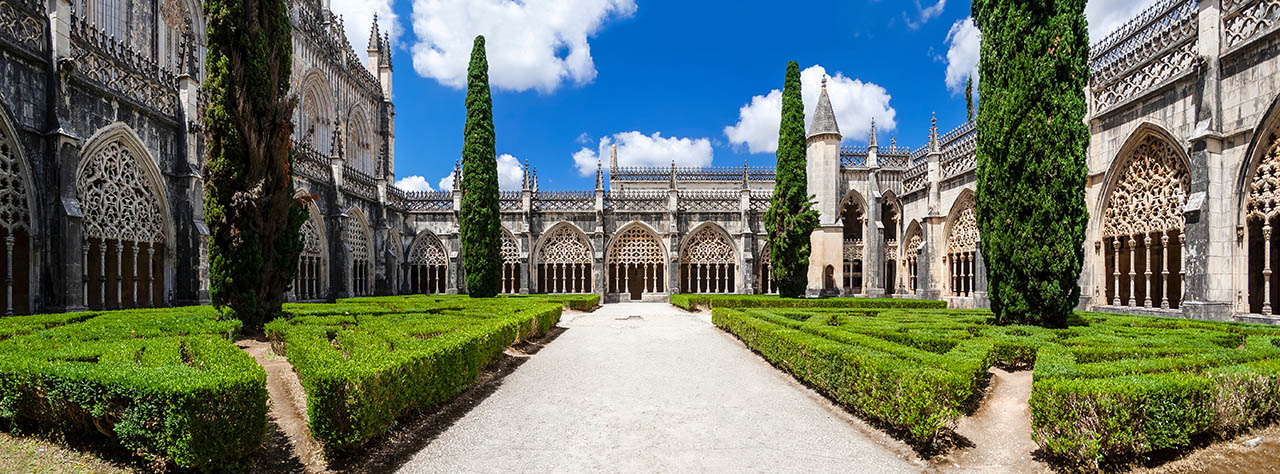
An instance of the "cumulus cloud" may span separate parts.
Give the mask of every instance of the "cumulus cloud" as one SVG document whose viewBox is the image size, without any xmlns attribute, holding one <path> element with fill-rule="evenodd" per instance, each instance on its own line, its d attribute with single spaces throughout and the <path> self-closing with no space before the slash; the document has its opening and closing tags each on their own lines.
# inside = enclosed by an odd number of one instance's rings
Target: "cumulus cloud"
<svg viewBox="0 0 1280 474">
<path fill-rule="evenodd" d="M 953 93 L 963 92 L 967 77 L 973 77 L 975 84 L 979 81 L 978 68 L 980 53 L 981 35 L 970 17 L 954 22 L 946 38 L 948 49 L 946 56 L 946 86 Z"/>
<path fill-rule="evenodd" d="M 523 189 L 523 175 L 524 171 L 523 166 L 515 156 L 508 154 L 503 154 L 498 156 L 497 161 L 499 188 L 503 191 L 517 191 Z M 437 187 L 442 191 L 453 191 L 454 179 L 454 173 L 450 172 L 439 180 Z"/>
<path fill-rule="evenodd" d="M 424 177 L 415 175 L 416 176 L 408 176 L 395 181 L 395 186 L 405 191 L 415 192 L 430 191 L 434 190 Z"/>
<path fill-rule="evenodd" d="M 592 82 L 597 75 L 588 39 L 596 34 L 609 19 L 630 17 L 638 8 L 633 0 L 413 0 L 413 30 L 418 40 L 412 47 L 413 65 L 418 74 L 454 88 L 463 88 L 475 35 L 485 35 L 491 83 L 494 87 L 516 91 L 535 89 L 548 94 L 567 82 L 579 85 Z"/>
<path fill-rule="evenodd" d="M 1129 20 L 1156 3 L 1156 0 L 1090 0 L 1085 8 L 1089 26 L 1090 43 L 1100 42 L 1107 35 L 1123 25 Z"/>
<path fill-rule="evenodd" d="M 331 0 L 331 9 L 334 13 L 343 17 L 347 37 L 357 55 L 367 63 L 367 52 L 373 20 L 376 14 L 381 34 L 388 34 L 393 48 L 397 45 L 403 32 L 403 28 L 392 7 L 393 0 Z"/>
<path fill-rule="evenodd" d="M 889 105 L 891 97 L 885 89 L 877 84 L 849 78 L 838 72 L 828 79 L 828 93 L 843 137 L 854 139 L 867 139 L 873 118 L 879 131 L 890 131 L 896 129 L 896 110 Z M 737 147 L 745 146 L 750 153 L 776 153 L 781 113 L 782 91 L 775 89 L 767 94 L 754 96 L 748 104 L 742 106 L 738 123 L 725 128 L 724 132 L 731 144 Z M 801 71 L 802 94 L 805 107 L 806 122 L 811 121 L 820 94 L 822 78 L 827 75 L 826 69 L 818 64 Z"/>
<path fill-rule="evenodd" d="M 946 0 L 939 0 L 934 4 L 926 7 L 921 4 L 920 0 L 916 0 L 915 5 L 919 15 L 919 21 L 914 20 L 905 12 L 903 12 L 903 19 L 908 28 L 914 30 L 919 28 L 941 14 L 945 8 Z"/>
<path fill-rule="evenodd" d="M 616 144 L 618 148 L 618 159 L 620 167 L 667 167 L 673 162 L 679 167 L 705 167 L 711 164 L 713 157 L 713 150 L 710 140 L 706 138 L 693 138 L 663 137 L 659 131 L 648 136 L 638 131 L 624 132 L 601 138 L 598 149 L 583 148 L 573 155 L 574 164 L 581 176 L 590 176 L 597 170 L 597 159 L 608 161 L 611 156 L 611 147 Z M 610 166 L 607 162 L 602 166 Z"/>
</svg>

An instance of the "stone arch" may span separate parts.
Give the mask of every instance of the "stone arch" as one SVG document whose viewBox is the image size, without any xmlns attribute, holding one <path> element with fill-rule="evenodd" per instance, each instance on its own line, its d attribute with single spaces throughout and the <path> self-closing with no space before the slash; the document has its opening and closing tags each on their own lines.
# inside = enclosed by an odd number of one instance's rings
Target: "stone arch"
<svg viewBox="0 0 1280 474">
<path fill-rule="evenodd" d="M 594 253 L 590 240 L 582 230 L 570 222 L 561 222 L 552 226 L 541 238 L 537 244 L 533 255 L 534 287 L 539 293 L 591 293 L 592 289 Z"/>
<path fill-rule="evenodd" d="M 34 297 L 39 255 L 34 244 L 39 241 L 36 191 L 23 148 L 17 139 L 16 131 L 7 110 L 0 111 L 0 283 L 0 315 L 27 314 L 34 312 Z"/>
<path fill-rule="evenodd" d="M 974 291 L 975 271 L 980 240 L 980 232 L 977 225 L 975 204 L 973 190 L 964 189 L 953 204 L 944 227 L 946 238 L 945 263 L 948 269 L 951 296 L 971 297 Z"/>
<path fill-rule="evenodd" d="M 329 274 L 329 248 L 325 223 L 323 217 L 314 201 L 309 201 L 306 206 L 308 215 L 300 230 L 303 241 L 303 248 L 299 258 L 298 272 L 293 285 L 293 298 L 297 301 L 320 300 L 327 299 L 329 292 L 328 278 Z M 296 194 L 297 198 L 309 195 L 308 191 L 300 190 Z"/>
<path fill-rule="evenodd" d="M 903 245 L 901 231 L 902 210 L 901 201 L 892 191 L 886 191 L 880 198 L 880 224 L 884 230 L 881 242 L 884 259 L 882 273 L 886 295 L 891 296 L 905 288 L 905 283 L 899 280 L 904 273 L 898 270 L 902 263 L 899 254 L 900 249 Z"/>
<path fill-rule="evenodd" d="M 863 294 L 865 290 L 864 275 L 865 236 L 866 232 L 869 207 L 865 198 L 855 190 L 850 190 L 842 200 L 840 211 L 841 220 L 843 227 L 843 244 L 842 255 L 843 277 L 841 283 L 845 294 Z"/>
<path fill-rule="evenodd" d="M 310 147 L 323 155 L 330 155 L 333 151 L 333 127 L 336 121 L 333 116 L 335 108 L 332 102 L 332 93 L 329 89 L 327 78 L 317 69 L 312 69 L 304 75 L 299 84 L 299 92 L 298 116 L 294 119 L 297 126 L 295 136 L 298 142 Z"/>
<path fill-rule="evenodd" d="M 440 239 L 431 230 L 422 230 L 415 237 L 408 251 L 407 261 L 410 269 L 408 280 L 411 294 L 439 294 L 446 293 L 449 286 L 450 276 L 448 251 Z"/>
<path fill-rule="evenodd" d="M 1185 220 L 1183 211 L 1190 193 L 1190 162 L 1175 138 L 1164 129 L 1150 123 L 1143 123 L 1128 138 L 1113 161 L 1104 181 L 1104 190 L 1099 199 L 1094 225 L 1098 231 L 1102 260 L 1099 264 L 1105 288 L 1103 294 L 1106 303 L 1119 306 L 1157 307 L 1168 309 L 1180 307 L 1182 280 L 1182 242 L 1184 238 Z"/>
<path fill-rule="evenodd" d="M 514 234 L 504 227 L 501 227 L 500 254 L 502 267 L 500 293 L 509 294 L 520 293 L 522 287 L 520 279 L 521 271 L 521 254 L 519 241 Z"/>
<path fill-rule="evenodd" d="M 374 146 L 373 127 L 363 106 L 355 106 L 351 111 L 347 119 L 346 134 L 346 154 L 347 162 L 351 164 L 353 168 L 370 175 L 374 175 Z"/>
<path fill-rule="evenodd" d="M 405 252 L 403 244 L 403 237 L 401 233 L 398 229 L 393 228 L 387 231 L 387 238 L 383 252 L 383 257 L 386 261 L 388 288 L 392 294 L 399 294 L 403 291 L 402 287 L 403 279 L 401 259 Z"/>
<path fill-rule="evenodd" d="M 85 273 L 85 302 L 92 309 L 115 309 L 160 306 L 168 304 L 167 289 L 171 287 L 171 272 L 167 262 L 172 259 L 175 233 L 165 184 L 156 161 L 130 127 L 118 122 L 99 131 L 83 147 L 76 175 L 76 194 L 84 216 L 82 222 L 82 256 Z"/>
<path fill-rule="evenodd" d="M 1275 303 L 1280 300 L 1280 280 L 1275 270 L 1280 264 L 1280 234 L 1276 229 L 1280 224 L 1280 94 L 1271 105 L 1253 134 L 1239 178 L 1238 206 L 1238 228 L 1244 232 L 1239 238 L 1244 247 L 1242 254 L 1246 260 L 1240 267 L 1246 270 L 1244 286 L 1248 289 L 1244 305 L 1249 313 L 1276 316 Z"/>
<path fill-rule="evenodd" d="M 631 222 L 621 227 L 607 247 L 606 254 L 606 262 L 608 293 L 629 294 L 632 300 L 642 299 L 645 293 L 662 293 L 666 291 L 664 284 L 667 271 L 667 252 L 658 233 L 646 224 L 639 222 Z"/>
<path fill-rule="evenodd" d="M 346 218 L 343 223 L 342 238 L 343 244 L 346 250 L 348 275 L 347 280 L 353 296 L 359 297 L 372 295 L 372 277 L 374 273 L 373 248 L 373 238 L 369 222 L 363 211 L 356 207 L 351 207 L 346 214 Z"/>
<path fill-rule="evenodd" d="M 918 220 L 914 219 L 907 225 L 901 247 L 901 262 L 904 290 L 912 294 L 917 294 L 919 290 L 919 258 L 924 245 L 923 229 Z"/>
<path fill-rule="evenodd" d="M 715 223 L 705 222 L 695 227 L 685 238 L 681 245 L 679 257 L 680 290 L 685 293 L 735 293 L 738 282 L 736 276 L 739 252 L 733 240 L 723 228 Z"/>
<path fill-rule="evenodd" d="M 762 246 L 761 250 L 759 254 L 756 274 L 758 279 L 757 294 L 775 294 L 778 292 L 776 286 L 772 280 L 772 275 L 771 268 L 772 264 L 771 259 L 771 247 L 769 243 L 765 242 Z"/>
</svg>

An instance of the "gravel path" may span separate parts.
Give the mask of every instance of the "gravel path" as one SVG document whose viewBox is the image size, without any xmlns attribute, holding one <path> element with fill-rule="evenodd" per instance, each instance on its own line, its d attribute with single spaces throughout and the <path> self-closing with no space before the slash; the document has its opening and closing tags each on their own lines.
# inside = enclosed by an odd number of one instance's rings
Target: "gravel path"
<svg viewBox="0 0 1280 474">
<path fill-rule="evenodd" d="M 566 314 L 560 325 L 568 330 L 506 378 L 496 390 L 403 465 L 400 472 L 421 473 L 495 472 L 920 472 L 928 467 L 906 446 L 854 418 L 747 350 L 740 342 L 711 325 L 709 314 L 688 314 L 665 304 L 614 304 L 588 314 Z"/>
</svg>

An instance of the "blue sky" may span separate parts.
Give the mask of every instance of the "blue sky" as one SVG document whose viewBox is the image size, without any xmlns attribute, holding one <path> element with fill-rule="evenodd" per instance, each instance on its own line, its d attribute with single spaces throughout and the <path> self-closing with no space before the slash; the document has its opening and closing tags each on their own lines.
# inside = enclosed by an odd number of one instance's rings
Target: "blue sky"
<svg viewBox="0 0 1280 474">
<path fill-rule="evenodd" d="M 830 76 L 829 89 L 847 145 L 865 143 L 871 119 L 875 118 L 882 146 L 896 135 L 899 144 L 915 148 L 926 143 L 932 113 L 936 112 L 942 133 L 965 121 L 963 81 L 976 67 L 978 34 L 968 21 L 970 4 L 963 0 L 845 0 L 794 2 L 750 0 L 332 0 L 335 12 L 342 14 L 355 50 L 365 50 L 372 14 L 378 12 L 382 29 L 392 33 L 396 113 L 396 173 L 402 187 L 415 190 L 441 189 L 460 154 L 465 113 L 463 82 L 473 36 L 487 35 L 501 180 L 506 188 L 518 187 L 524 161 L 537 168 L 542 189 L 592 189 L 596 159 L 600 156 L 608 167 L 608 146 L 617 144 L 622 165 L 738 166 L 774 164 L 778 100 L 787 61 L 796 60 L 802 69 L 807 109 L 812 110 L 822 76 Z M 1088 11 L 1094 36 L 1117 27 L 1155 0 L 1092 0 Z"/>
</svg>

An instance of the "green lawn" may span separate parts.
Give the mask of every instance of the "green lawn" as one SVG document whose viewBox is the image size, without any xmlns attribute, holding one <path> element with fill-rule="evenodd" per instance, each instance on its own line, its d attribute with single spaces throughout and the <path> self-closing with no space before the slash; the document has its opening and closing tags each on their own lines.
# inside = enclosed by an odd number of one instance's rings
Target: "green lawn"
<svg viewBox="0 0 1280 474">
<path fill-rule="evenodd" d="M 1033 438 L 1049 453 L 1093 467 L 1104 458 L 1140 455 L 1163 449 L 1187 447 L 1197 435 L 1228 435 L 1275 419 L 1280 413 L 1280 327 L 1090 313 L 1080 313 L 1068 329 L 990 325 L 991 314 L 985 310 L 720 308 L 713 309 L 713 323 L 738 337 L 764 357 L 858 413 L 903 431 L 917 444 L 929 446 L 962 415 L 962 405 L 976 394 L 990 366 L 1033 367 L 1035 379 L 1031 401 Z"/>
</svg>

